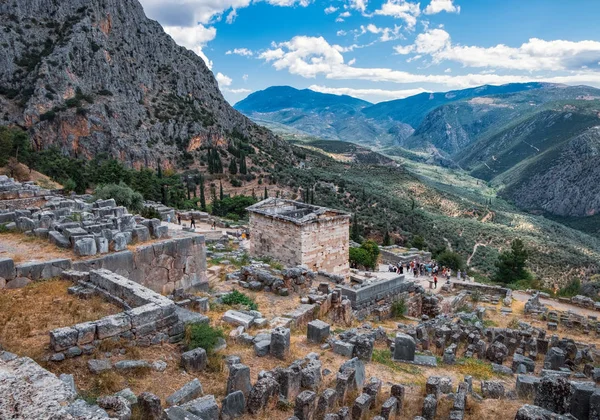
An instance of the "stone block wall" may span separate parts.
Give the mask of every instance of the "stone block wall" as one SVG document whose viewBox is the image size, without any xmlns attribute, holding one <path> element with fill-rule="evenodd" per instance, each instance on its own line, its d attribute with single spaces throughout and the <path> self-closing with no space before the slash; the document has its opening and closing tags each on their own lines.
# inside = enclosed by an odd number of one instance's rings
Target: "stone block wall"
<svg viewBox="0 0 600 420">
<path fill-rule="evenodd" d="M 320 220 L 312 223 L 298 224 L 285 220 L 272 218 L 258 214 L 251 214 L 249 227 L 251 233 L 250 254 L 254 256 L 267 256 L 275 259 L 288 266 L 306 265 L 310 269 L 315 272 L 320 270 L 339 275 L 347 275 L 349 271 L 349 218 L 343 218 L 331 220 Z"/>
<path fill-rule="evenodd" d="M 185 237 L 172 239 L 138 247 L 135 251 L 125 251 L 109 254 L 99 258 L 72 262 L 70 259 L 57 259 L 46 261 L 35 261 L 16 264 L 9 258 L 0 258 L 0 289 L 7 287 L 12 288 L 23 287 L 30 281 L 44 280 L 60 276 L 66 270 L 73 269 L 79 271 L 88 272 L 95 269 L 107 269 L 134 281 L 158 293 L 169 294 L 177 289 L 203 291 L 208 290 L 208 280 L 206 272 L 206 247 L 203 235 L 192 235 Z"/>
<path fill-rule="evenodd" d="M 183 340 L 184 327 L 176 312 L 176 306 L 174 302 L 147 288 L 110 271 L 101 269 L 92 271 L 88 274 L 78 272 L 76 277 L 79 278 L 78 286 L 90 289 L 123 307 L 126 311 L 105 317 L 95 321 L 82 323 L 69 327 L 58 328 L 50 332 L 50 347 L 56 353 L 66 352 L 67 357 L 73 357 L 93 351 L 104 340 L 117 337 L 132 342 L 137 345 L 144 346 L 166 342 L 174 343 Z"/>
<path fill-rule="evenodd" d="M 256 214 L 250 213 L 249 228 L 251 233 L 250 242 L 250 254 L 256 257 L 260 257 L 264 256 L 273 258 L 288 266 L 296 266 L 301 264 L 302 258 L 302 252 L 301 233 L 300 226 L 290 222 L 271 218 Z"/>
<path fill-rule="evenodd" d="M 206 272 L 206 247 L 204 235 L 192 235 L 181 238 L 176 238 L 161 242 L 140 246 L 134 251 L 127 251 L 106 255 L 105 257 L 74 262 L 73 269 L 80 271 L 90 271 L 96 269 L 106 269 L 114 272 L 159 293 L 170 294 L 176 289 L 204 291 L 208 290 L 208 280 Z"/>
<path fill-rule="evenodd" d="M 452 282 L 452 287 L 456 289 L 462 289 L 470 291 L 478 291 L 484 294 L 497 295 L 504 297 L 508 296 L 511 292 L 510 289 L 501 287 L 499 286 L 487 285 L 479 283 L 467 282 Z"/>
<path fill-rule="evenodd" d="M 343 219 L 338 218 L 331 220 L 320 220 L 314 223 L 306 224 L 301 227 L 302 257 L 302 264 L 304 264 L 314 271 L 324 271 L 332 274 L 341 275 L 347 275 L 349 271 L 349 219 Z"/>
</svg>

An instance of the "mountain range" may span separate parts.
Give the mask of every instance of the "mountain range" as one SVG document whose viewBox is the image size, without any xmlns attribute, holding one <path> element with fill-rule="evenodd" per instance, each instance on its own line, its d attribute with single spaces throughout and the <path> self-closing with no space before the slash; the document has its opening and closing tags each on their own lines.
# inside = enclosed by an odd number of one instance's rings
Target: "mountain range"
<svg viewBox="0 0 600 420">
<path fill-rule="evenodd" d="M 570 86 L 542 83 L 526 83 L 481 87 L 443 93 L 424 93 L 409 98 L 373 104 L 347 96 L 339 96 L 285 87 L 273 87 L 253 94 L 233 107 L 257 121 L 292 128 L 295 134 L 302 133 L 322 138 L 349 141 L 373 148 L 385 154 L 406 156 L 409 149 L 430 156 L 429 162 L 443 162 L 464 170 L 497 188 L 500 195 L 526 210 L 562 216 L 584 216 L 596 214 L 600 209 L 600 158 L 598 154 L 600 117 L 600 90 L 586 86 Z"/>
</svg>

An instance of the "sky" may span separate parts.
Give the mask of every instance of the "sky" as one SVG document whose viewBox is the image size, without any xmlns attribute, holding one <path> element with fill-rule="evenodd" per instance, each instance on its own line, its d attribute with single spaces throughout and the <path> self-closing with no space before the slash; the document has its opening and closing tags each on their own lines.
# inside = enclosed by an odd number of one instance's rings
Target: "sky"
<svg viewBox="0 0 600 420">
<path fill-rule="evenodd" d="M 427 91 L 446 91 L 488 84 L 497 85 L 514 82 L 543 81 L 576 85 L 583 84 L 600 87 L 600 0 L 424 0 L 420 2 L 399 0 L 141 0 L 147 16 L 158 21 L 177 43 L 196 52 L 213 72 L 226 99 L 233 105 L 253 92 L 277 85 L 285 85 L 327 93 L 351 95 L 374 103 L 401 98 Z"/>
</svg>

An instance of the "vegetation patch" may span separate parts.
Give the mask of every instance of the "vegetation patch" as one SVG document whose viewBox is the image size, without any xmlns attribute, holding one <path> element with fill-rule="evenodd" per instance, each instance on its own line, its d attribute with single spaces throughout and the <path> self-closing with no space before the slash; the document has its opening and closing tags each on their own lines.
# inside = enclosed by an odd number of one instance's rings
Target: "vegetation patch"
<svg viewBox="0 0 600 420">
<path fill-rule="evenodd" d="M 224 335 L 223 330 L 211 326 L 207 323 L 194 323 L 196 324 L 191 324 L 186 328 L 185 341 L 187 350 L 192 350 L 198 348 L 203 348 L 209 355 L 213 352 L 220 339 L 224 339 Z"/>
<path fill-rule="evenodd" d="M 250 297 L 245 294 L 235 290 L 230 293 L 226 295 L 221 298 L 223 304 L 229 306 L 244 306 L 250 310 L 257 310 L 258 306 L 254 300 Z"/>
</svg>

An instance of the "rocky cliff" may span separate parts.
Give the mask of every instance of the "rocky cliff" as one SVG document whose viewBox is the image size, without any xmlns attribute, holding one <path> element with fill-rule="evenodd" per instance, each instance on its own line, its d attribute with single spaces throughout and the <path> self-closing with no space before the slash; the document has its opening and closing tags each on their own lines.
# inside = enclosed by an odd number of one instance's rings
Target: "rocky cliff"
<svg viewBox="0 0 600 420">
<path fill-rule="evenodd" d="M 521 208 L 533 211 L 540 211 L 562 216 L 589 216 L 597 214 L 600 208 L 600 141 L 600 125 L 587 130 L 569 141 L 557 150 L 551 150 L 548 156 L 543 156 L 524 168 L 527 173 L 521 174 L 517 178 L 517 183 L 508 186 L 501 194 L 512 200 Z"/>
<path fill-rule="evenodd" d="M 135 167 L 155 166 L 157 159 L 166 167 L 190 165 L 202 159 L 205 148 L 219 147 L 225 150 L 231 141 L 249 142 L 256 148 L 292 159 L 287 145 L 267 130 L 256 125 L 229 106 L 222 96 L 214 77 L 201 58 L 191 51 L 177 45 L 158 23 L 147 18 L 138 0 L 13 0 L 0 3 L 0 106 L 1 124 L 21 126 L 29 132 L 36 149 L 56 146 L 69 155 L 89 158 L 104 152 Z"/>
</svg>

